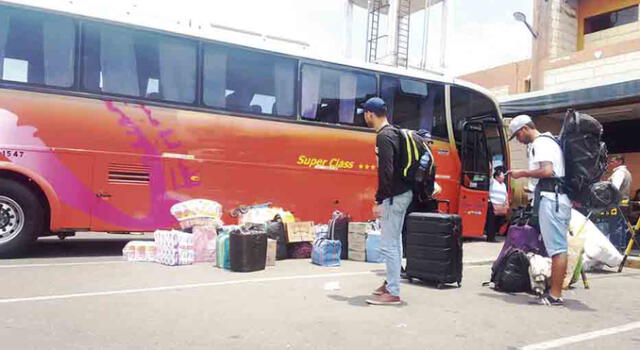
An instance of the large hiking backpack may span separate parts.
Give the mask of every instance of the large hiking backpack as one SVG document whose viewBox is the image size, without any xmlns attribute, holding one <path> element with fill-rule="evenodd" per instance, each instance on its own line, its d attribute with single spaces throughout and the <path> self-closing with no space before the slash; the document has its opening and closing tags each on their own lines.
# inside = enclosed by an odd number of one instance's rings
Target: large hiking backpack
<svg viewBox="0 0 640 350">
<path fill-rule="evenodd" d="M 564 189 L 570 199 L 583 203 L 588 201 L 590 187 L 600 179 L 606 171 L 607 165 L 607 147 L 601 140 L 603 129 L 601 124 L 592 116 L 569 109 L 566 113 L 561 132 L 559 142 L 564 154 L 565 166 Z"/>
<path fill-rule="evenodd" d="M 436 168 L 434 156 L 430 149 L 426 135 L 426 132 L 397 128 L 401 137 L 400 142 L 400 156 L 402 167 L 402 178 L 412 189 L 414 196 L 414 201 L 421 203 L 427 202 L 431 199 L 434 189 Z M 420 166 L 420 161 L 424 154 L 429 153 L 430 159 L 424 170 Z"/>
<path fill-rule="evenodd" d="M 511 293 L 522 292 L 526 292 L 530 291 L 529 264 L 529 260 L 525 252 L 519 249 L 511 248 L 503 257 L 495 262 L 492 268 L 491 282 L 496 290 Z"/>
</svg>

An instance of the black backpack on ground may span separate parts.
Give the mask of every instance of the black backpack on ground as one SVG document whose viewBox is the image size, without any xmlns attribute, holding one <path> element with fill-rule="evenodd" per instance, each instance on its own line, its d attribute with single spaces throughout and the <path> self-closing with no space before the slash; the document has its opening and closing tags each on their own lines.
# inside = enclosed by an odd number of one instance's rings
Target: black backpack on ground
<svg viewBox="0 0 640 350">
<path fill-rule="evenodd" d="M 417 131 L 406 129 L 396 128 L 400 135 L 400 164 L 402 164 L 402 178 L 410 187 L 414 195 L 414 201 L 420 203 L 425 203 L 431 200 L 434 189 L 436 169 L 434 156 L 430 149 L 426 131 Z M 429 153 L 430 159 L 424 171 L 420 166 L 420 159 L 425 153 Z"/>
<path fill-rule="evenodd" d="M 560 135 L 559 142 L 564 154 L 565 164 L 565 176 L 563 182 L 564 190 L 571 200 L 583 203 L 588 203 L 591 186 L 600 180 L 607 168 L 607 147 L 601 140 L 603 129 L 601 124 L 592 116 L 569 109 L 566 114 Z"/>
<path fill-rule="evenodd" d="M 276 260 L 282 260 L 287 258 L 287 248 L 286 233 L 284 224 L 280 216 L 276 215 L 273 220 L 267 222 L 265 230 L 268 238 L 273 239 L 277 241 L 276 246 Z"/>
<path fill-rule="evenodd" d="M 511 248 L 500 260 L 496 261 L 492 267 L 491 283 L 493 283 L 495 290 L 509 293 L 526 292 L 530 291 L 529 266 L 529 260 L 524 252 L 519 249 Z"/>
<path fill-rule="evenodd" d="M 609 181 L 601 181 L 592 185 L 589 190 L 588 200 L 586 204 L 588 208 L 595 209 L 604 209 L 617 207 L 622 199 L 622 195 L 618 189 Z"/>
</svg>

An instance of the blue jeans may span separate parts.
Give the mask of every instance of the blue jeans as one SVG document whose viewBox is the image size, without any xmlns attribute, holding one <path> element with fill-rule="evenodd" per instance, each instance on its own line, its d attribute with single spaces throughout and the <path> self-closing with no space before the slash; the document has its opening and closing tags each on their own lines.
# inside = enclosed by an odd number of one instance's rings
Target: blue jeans
<svg viewBox="0 0 640 350">
<path fill-rule="evenodd" d="M 382 233 L 380 251 L 386 263 L 387 278 L 386 278 L 388 291 L 394 296 L 399 296 L 399 286 L 401 275 L 402 251 L 402 233 L 406 212 L 414 196 L 411 190 L 389 199 L 385 199 L 382 204 L 382 209 L 383 213 L 380 220 Z"/>
<path fill-rule="evenodd" d="M 619 207 L 612 210 L 608 210 L 606 214 L 597 216 L 594 220 L 595 224 L 618 250 L 625 250 L 630 238 L 630 230 L 629 232 L 627 221 L 620 208 Z"/>
</svg>

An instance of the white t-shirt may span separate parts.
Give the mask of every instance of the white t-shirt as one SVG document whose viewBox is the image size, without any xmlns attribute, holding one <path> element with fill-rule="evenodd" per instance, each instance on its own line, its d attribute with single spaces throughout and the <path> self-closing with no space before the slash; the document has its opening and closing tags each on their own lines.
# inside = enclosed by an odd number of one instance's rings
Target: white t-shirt
<svg viewBox="0 0 640 350">
<path fill-rule="evenodd" d="M 507 188 L 505 183 L 501 183 L 494 179 L 492 179 L 490 189 L 490 199 L 491 203 L 500 205 L 504 205 L 507 200 Z"/>
<path fill-rule="evenodd" d="M 540 168 L 540 162 L 551 162 L 553 166 L 553 172 L 556 177 L 565 177 L 564 160 L 562 150 L 556 141 L 548 137 L 538 136 L 528 147 L 528 154 L 529 170 L 535 170 Z M 530 178 L 528 186 L 533 195 L 535 188 L 539 181 L 537 178 Z M 560 194 L 558 198 L 560 202 L 570 206 L 571 202 L 566 194 Z M 555 193 L 551 192 L 541 192 L 541 195 L 555 201 L 556 197 Z M 549 132 L 542 134 L 552 136 Z"/>
</svg>

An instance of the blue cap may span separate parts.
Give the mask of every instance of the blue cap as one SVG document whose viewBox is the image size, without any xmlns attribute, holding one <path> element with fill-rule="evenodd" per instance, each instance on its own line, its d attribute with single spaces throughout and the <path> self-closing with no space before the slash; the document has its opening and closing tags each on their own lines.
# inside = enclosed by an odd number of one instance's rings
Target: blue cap
<svg viewBox="0 0 640 350">
<path fill-rule="evenodd" d="M 365 112 L 368 111 L 375 113 L 377 115 L 382 115 L 387 113 L 387 107 L 385 103 L 381 98 L 377 97 L 373 97 L 369 99 L 362 105 L 362 106 Z"/>
</svg>

